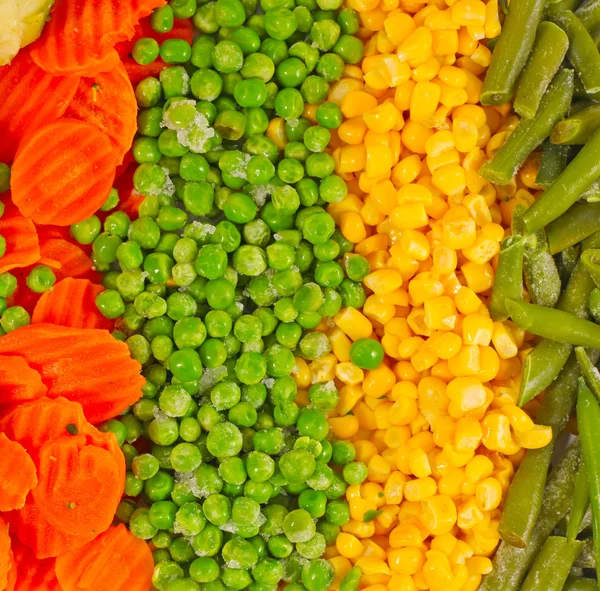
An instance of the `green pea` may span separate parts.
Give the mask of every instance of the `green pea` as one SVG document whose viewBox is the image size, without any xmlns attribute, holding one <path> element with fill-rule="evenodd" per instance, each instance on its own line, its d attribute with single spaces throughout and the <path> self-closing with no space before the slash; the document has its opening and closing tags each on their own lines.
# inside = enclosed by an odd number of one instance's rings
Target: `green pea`
<svg viewBox="0 0 600 591">
<path fill-rule="evenodd" d="M 160 48 L 160 55 L 165 63 L 172 64 L 181 64 L 187 62 L 191 56 L 191 48 L 188 42 L 182 39 L 168 39 L 163 42 Z"/>
<path fill-rule="evenodd" d="M 132 56 L 138 64 L 145 65 L 149 64 L 156 60 L 160 51 L 160 47 L 155 39 L 147 37 L 136 40 L 132 50 Z"/>
<path fill-rule="evenodd" d="M 51 268 L 45 265 L 36 265 L 29 273 L 26 279 L 26 283 L 30 290 L 36 293 L 43 293 L 52 288 L 57 278 Z"/>
<path fill-rule="evenodd" d="M 80 222 L 70 225 L 70 232 L 73 237 L 78 243 L 87 245 L 92 244 L 100 233 L 101 229 L 101 222 L 97 216 L 94 215 Z"/>
<path fill-rule="evenodd" d="M 294 88 L 285 88 L 280 90 L 275 98 L 275 110 L 277 115 L 285 119 L 297 119 L 302 113 L 304 109 L 304 101 L 300 92 Z"/>
<path fill-rule="evenodd" d="M 172 30 L 174 23 L 174 16 L 172 7 L 168 4 L 154 9 L 150 17 L 150 25 L 153 30 L 159 33 L 166 33 Z"/>
</svg>

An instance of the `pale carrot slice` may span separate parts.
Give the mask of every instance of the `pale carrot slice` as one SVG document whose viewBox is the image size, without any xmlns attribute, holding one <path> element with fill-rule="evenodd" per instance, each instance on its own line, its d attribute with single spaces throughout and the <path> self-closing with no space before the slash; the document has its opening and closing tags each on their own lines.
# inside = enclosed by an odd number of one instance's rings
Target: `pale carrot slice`
<svg viewBox="0 0 600 591">
<path fill-rule="evenodd" d="M 0 464 L 0 511 L 10 511 L 16 509 L 20 509 L 24 506 L 27 495 L 37 484 L 37 471 L 32 459 L 25 449 L 18 443 L 10 440 L 5 434 L 0 432 L 0 456 L 2 460 Z"/>
<path fill-rule="evenodd" d="M 137 129 L 137 103 L 134 91 L 124 66 L 120 61 L 115 68 L 107 72 L 99 73 L 92 77 L 82 78 L 74 97 L 65 113 L 65 117 L 81 120 L 93 124 L 110 138 L 117 155 L 117 164 L 121 163 L 125 154 L 129 151 Z"/>
<path fill-rule="evenodd" d="M 29 48 L 21 50 L 9 66 L 0 67 L 0 129 L 2 129 L 2 141 L 0 141 L 0 162 L 8 162 L 12 161 L 22 139 L 40 127 L 55 120 L 63 115 L 76 92 L 79 81 L 78 76 L 68 77 L 54 76 L 39 68 L 31 59 Z"/>
<path fill-rule="evenodd" d="M 91 124 L 78 120 L 62 118 L 39 129 L 20 145 L 12 169 L 11 182 L 13 200 L 23 215 L 29 217 L 36 223 L 64 226 L 78 222 L 90 216 L 103 204 L 111 189 L 115 174 L 116 160 L 115 152 L 108 136 Z"/>
<path fill-rule="evenodd" d="M 135 538 L 123 524 L 108 529 L 108 530 L 81 548 L 60 555 L 56 561 L 56 574 L 64 591 L 84 591 L 90 589 L 97 591 L 146 591 L 150 588 L 154 564 L 151 552 L 148 545 L 142 540 Z"/>
<path fill-rule="evenodd" d="M 12 202 L 9 195 L 9 199 L 5 200 L 5 209 L 4 214 L 0 219 L 0 233 L 6 241 L 6 252 L 0 259 L 0 273 L 6 272 L 19 267 L 25 267 L 31 265 L 39 260 L 41 255 L 37 232 L 33 221 L 29 218 L 24 216 Z"/>
</svg>

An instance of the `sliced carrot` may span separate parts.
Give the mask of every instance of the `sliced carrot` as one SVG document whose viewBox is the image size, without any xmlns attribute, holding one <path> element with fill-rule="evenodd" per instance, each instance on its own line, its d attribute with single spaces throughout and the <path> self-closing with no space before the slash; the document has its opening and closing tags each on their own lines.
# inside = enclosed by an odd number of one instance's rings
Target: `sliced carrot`
<svg viewBox="0 0 600 591">
<path fill-rule="evenodd" d="M 147 77 L 158 77 L 162 69 L 167 65 L 160 57 L 150 64 L 143 65 L 139 64 L 131 57 L 123 57 L 122 61 L 132 85 L 136 85 L 143 79 Z"/>
<path fill-rule="evenodd" d="M 110 528 L 91 542 L 80 548 L 60 555 L 56 561 L 56 574 L 64 591 L 85 591 L 91 589 L 95 591 L 146 591 L 150 588 L 154 565 L 150 548 L 144 541 L 134 537 L 123 524 Z"/>
<path fill-rule="evenodd" d="M 104 330 L 63 327 L 50 324 L 33 324 L 10 332 L 0 339 L 0 354 L 19 355 L 25 358 L 30 365 L 42 374 L 42 379 L 48 388 L 48 396 L 53 397 L 61 396 L 80 403 L 88 420 L 94 425 L 115 416 L 139 399 L 144 380 L 140 373 L 140 364 L 131 358 L 126 344 L 115 339 L 109 332 Z"/>
<path fill-rule="evenodd" d="M 15 591 L 63 591 L 56 576 L 55 567 L 55 559 L 51 558 L 41 560 L 36 557 L 29 548 L 13 538 L 12 545 L 16 567 L 17 583 L 16 581 Z"/>
<path fill-rule="evenodd" d="M 87 279 L 77 279 L 69 277 L 57 282 L 52 289 L 44 293 L 37 302 L 32 317 L 32 323 L 48 323 L 77 328 L 94 328 L 111 330 L 114 323 L 103 316 L 99 311 L 95 303 L 96 296 L 104 290 L 102 286 L 91 282 Z"/>
<path fill-rule="evenodd" d="M 2 131 L 2 141 L 0 141 L 0 162 L 12 162 L 22 137 L 62 116 L 75 93 L 79 82 L 79 77 L 55 77 L 38 67 L 30 57 L 29 47 L 20 51 L 11 64 L 0 68 L 0 127 Z"/>
<path fill-rule="evenodd" d="M 56 529 L 80 536 L 95 535 L 107 529 L 111 523 L 122 493 L 124 483 L 120 466 L 115 457 L 110 451 L 94 445 L 88 445 L 85 434 L 75 435 L 67 435 L 44 444 L 39 452 L 38 476 L 39 484 L 32 490 L 31 497 L 43 517 Z"/>
<path fill-rule="evenodd" d="M 30 367 L 28 363 L 22 357 L 16 356 L 8 356 L 0 355 L 0 411 L 4 412 L 9 406 L 37 399 L 45 395 L 47 391 L 47 388 L 42 381 L 41 376 L 37 371 Z"/>
<path fill-rule="evenodd" d="M 85 121 L 94 125 L 109 137 L 117 153 L 117 164 L 121 163 L 125 154 L 129 151 L 137 128 L 137 103 L 134 91 L 124 66 L 120 62 L 114 69 L 88 78 L 82 78 L 74 97 L 65 113 L 65 117 Z"/>
<path fill-rule="evenodd" d="M 29 218 L 24 216 L 9 198 L 5 202 L 5 210 L 0 220 L 0 233 L 6 241 L 6 252 L 0 259 L 0 273 L 8 271 L 15 268 L 28 266 L 38 261 L 41 255 L 37 232 L 33 221 Z"/>
<path fill-rule="evenodd" d="M 133 176 L 137 167 L 137 164 L 132 164 L 127 169 L 115 182 L 115 188 L 118 190 L 120 199 L 119 208 L 120 210 L 125 212 L 132 219 L 137 219 L 139 212 L 139 207 L 144 200 L 146 198 L 135 190 L 133 184 Z"/>
<path fill-rule="evenodd" d="M 43 69 L 54 74 L 79 74 L 90 75 L 109 70 L 117 64 L 118 54 L 113 49 L 116 43 L 131 38 L 134 34 L 137 21 L 151 13 L 153 9 L 164 4 L 166 0 L 107 0 L 90 2 L 89 0 L 58 0 L 55 4 L 48 22 L 40 38 L 33 46 L 31 51 L 34 61 Z"/>
<path fill-rule="evenodd" d="M 9 526 L 0 516 L 0 590 L 8 589 L 9 579 L 12 578 L 11 571 L 14 573 L 14 560 L 11 548 L 11 540 L 9 536 Z"/>
<path fill-rule="evenodd" d="M 23 215 L 30 217 L 37 223 L 64 226 L 81 221 L 94 213 L 106 200 L 113 183 L 116 163 L 116 156 L 109 137 L 92 124 L 77 120 L 62 118 L 39 129 L 20 145 L 13 164 L 11 178 L 13 200 Z"/>
<path fill-rule="evenodd" d="M 0 464 L 0 511 L 10 511 L 16 509 L 20 509 L 24 506 L 27 495 L 37 484 L 37 471 L 32 459 L 25 449 L 18 443 L 10 440 L 5 434 L 0 432 L 0 456 L 2 460 Z"/>
<path fill-rule="evenodd" d="M 61 238 L 52 238 L 40 241 L 40 253 L 43 258 L 50 259 L 58 263 L 58 266 L 52 264 L 57 280 L 60 280 L 69 277 L 90 279 L 93 282 L 98 283 L 102 277 L 95 271 L 93 262 L 80 245 L 78 245 Z"/>
</svg>

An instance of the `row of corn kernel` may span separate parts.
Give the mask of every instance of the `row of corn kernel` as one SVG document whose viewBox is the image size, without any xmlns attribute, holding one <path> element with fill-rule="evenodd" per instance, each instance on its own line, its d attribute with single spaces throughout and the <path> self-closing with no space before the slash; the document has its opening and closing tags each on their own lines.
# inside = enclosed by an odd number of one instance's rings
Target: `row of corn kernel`
<svg viewBox="0 0 600 591">
<path fill-rule="evenodd" d="M 327 207 L 346 237 L 357 244 L 355 252 L 367 258 L 372 272 L 363 280 L 368 294 L 363 310 L 342 309 L 335 319 L 335 327 L 329 333 L 333 354 L 308 366 L 299 362 L 300 398 L 310 383 L 334 379 L 341 395 L 337 411 L 329 420 L 335 437 L 354 442 L 357 460 L 368 465 L 368 480 L 347 490 L 351 519 L 327 554 L 336 571 L 335 590 L 351 565 L 359 565 L 363 573 L 360 588 L 368 591 L 475 590 L 491 567 L 490 558 L 499 541 L 497 529 L 503 500 L 515 469 L 526 450 L 546 446 L 552 435 L 549 428 L 536 426 L 528 414 L 517 405 L 522 360 L 529 350 L 528 335 L 511 322 L 492 322 L 487 306 L 499 249 L 515 205 L 532 203 L 536 164 L 533 158 L 507 187 L 495 187 L 477 174 L 481 164 L 500 147 L 517 122 L 508 105 L 492 108 L 479 106 L 480 82 L 491 57 L 484 40 L 500 34 L 497 1 L 465 0 L 348 0 L 348 5 L 359 11 L 366 52 L 361 66 L 347 66 L 344 78 L 332 87 L 329 99 L 339 104 L 346 119 L 331 139 L 336 169 L 350 187 L 346 200 Z M 386 354 L 384 365 L 367 373 L 350 362 L 350 343 L 364 337 L 379 338 Z"/>
</svg>

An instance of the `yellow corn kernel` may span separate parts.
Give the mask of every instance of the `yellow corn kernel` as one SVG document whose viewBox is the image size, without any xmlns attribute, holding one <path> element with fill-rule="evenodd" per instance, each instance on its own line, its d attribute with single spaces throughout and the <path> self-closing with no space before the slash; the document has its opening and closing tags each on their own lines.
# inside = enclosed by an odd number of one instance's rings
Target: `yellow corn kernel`
<svg viewBox="0 0 600 591">
<path fill-rule="evenodd" d="M 285 119 L 277 117 L 270 121 L 267 129 L 265 133 L 266 137 L 275 143 L 279 150 L 283 150 L 288 142 L 287 137 L 285 130 Z"/>
<path fill-rule="evenodd" d="M 476 450 L 480 444 L 482 437 L 482 428 L 480 422 L 474 418 L 470 417 L 462 417 L 457 421 L 455 433 L 455 444 L 456 448 L 459 452 Z"/>
<path fill-rule="evenodd" d="M 481 511 L 491 511 L 499 506 L 502 499 L 502 489 L 500 483 L 494 478 L 488 477 L 477 484 L 475 494 L 475 498 L 477 505 Z"/>
<path fill-rule="evenodd" d="M 479 380 L 473 377 L 456 377 L 447 385 L 447 394 L 452 403 L 454 403 L 461 413 L 466 413 L 481 407 L 485 405 L 487 396 L 485 389 Z"/>
<path fill-rule="evenodd" d="M 437 30 L 432 30 L 432 49 L 435 55 L 442 56 L 453 56 L 458 51 L 459 39 L 457 30 L 449 29 L 441 29 Z"/>
<path fill-rule="evenodd" d="M 357 558 L 364 552 L 364 547 L 358 538 L 351 534 L 341 532 L 336 539 L 336 547 L 341 556 L 351 559 Z"/>
<path fill-rule="evenodd" d="M 390 148 L 384 145 L 374 145 L 366 147 L 366 163 L 365 170 L 367 175 L 371 178 L 378 178 L 390 172 L 393 163 L 392 160 L 392 154 Z"/>
<path fill-rule="evenodd" d="M 427 139 L 425 147 L 428 156 L 438 157 L 445 152 L 454 148 L 455 146 L 454 135 L 448 130 L 439 130 Z"/>
<path fill-rule="evenodd" d="M 399 243 L 407 255 L 419 261 L 424 261 L 429 257 L 430 251 L 430 244 L 426 237 L 420 232 L 409 229 L 403 232 Z"/>
<path fill-rule="evenodd" d="M 466 560 L 466 565 L 468 570 L 470 574 L 484 575 L 489 574 L 493 569 L 492 561 L 488 558 L 483 556 L 472 556 Z"/>
<path fill-rule="evenodd" d="M 422 478 L 407 481 L 404 488 L 404 494 L 406 499 L 413 502 L 417 502 L 422 501 L 431 497 L 436 494 L 437 488 L 436 481 L 430 477 L 426 477 Z"/>
<path fill-rule="evenodd" d="M 425 561 L 425 556 L 423 552 L 420 548 L 413 546 L 408 546 L 394 549 L 388 552 L 388 562 L 392 573 L 403 575 L 413 575 L 421 570 Z"/>
<path fill-rule="evenodd" d="M 400 426 L 401 425 L 407 425 L 413 421 L 417 415 L 418 411 L 417 403 L 414 399 L 404 396 L 395 401 L 389 412 L 389 420 L 392 425 Z"/>
<path fill-rule="evenodd" d="M 516 438 L 518 443 L 525 449 L 538 449 L 546 446 L 552 439 L 552 428 L 548 426 L 538 425 L 523 433 L 516 432 Z"/>
<path fill-rule="evenodd" d="M 400 160 L 394 167 L 392 171 L 391 179 L 397 189 L 398 188 L 413 182 L 417 178 L 421 171 L 422 165 L 421 160 L 417 154 L 413 154 Z"/>
<path fill-rule="evenodd" d="M 342 532 L 353 534 L 356 538 L 362 539 L 369 538 L 373 536 L 375 532 L 375 525 L 372 521 L 370 522 L 365 522 L 352 519 L 345 525 L 341 527 Z"/>
<path fill-rule="evenodd" d="M 350 360 L 350 349 L 352 344 L 347 335 L 340 329 L 338 328 L 331 331 L 328 336 L 332 349 L 332 351 L 336 357 L 340 362 L 346 362 Z"/>
<path fill-rule="evenodd" d="M 451 498 L 445 495 L 436 495 L 424 500 L 422 504 L 422 513 L 420 517 L 422 523 L 432 535 L 442 535 L 450 532 L 456 523 L 457 517 L 457 513 L 456 506 Z"/>
<path fill-rule="evenodd" d="M 432 45 L 433 41 L 431 31 L 427 28 L 422 26 L 417 28 L 399 44 L 397 55 L 402 62 L 408 61 L 413 63 L 417 60 L 423 64 L 432 54 Z"/>
<path fill-rule="evenodd" d="M 385 561 L 378 557 L 370 556 L 364 556 L 359 559 L 356 564 L 361 570 L 363 576 L 366 576 L 376 574 L 391 574 L 388 566 Z"/>
<path fill-rule="evenodd" d="M 480 350 L 478 346 L 463 344 L 459 352 L 453 357 L 448 360 L 448 365 L 451 372 L 457 379 L 469 376 L 473 376 L 477 375 L 481 368 L 480 359 Z M 474 383 L 473 390 L 466 388 L 464 392 L 469 391 L 469 395 L 473 395 L 478 386 Z M 479 379 L 472 378 L 480 387 L 481 383 Z M 451 384 L 455 381 L 453 380 Z"/>
<path fill-rule="evenodd" d="M 412 121 L 423 122 L 430 118 L 434 113 L 438 106 L 441 94 L 440 86 L 433 82 L 423 81 L 416 84 L 412 93 L 410 107 L 410 117 Z"/>
<path fill-rule="evenodd" d="M 456 306 L 459 312 L 465 315 L 472 314 L 479 310 L 482 304 L 482 301 L 471 288 L 462 286 L 456 294 L 455 299 Z"/>
<path fill-rule="evenodd" d="M 455 250 L 467 248 L 475 242 L 476 236 L 476 227 L 475 220 L 471 218 L 468 211 L 465 207 L 460 206 L 451 208 L 448 210 L 442 219 L 442 240 L 444 245 Z"/>
<path fill-rule="evenodd" d="M 412 473 L 418 478 L 424 478 L 431 475 L 432 472 L 428 457 L 425 451 L 420 448 L 414 448 L 409 454 L 409 466 Z"/>
<path fill-rule="evenodd" d="M 527 413 L 516 405 L 509 404 L 502 407 L 501 412 L 506 416 L 507 416 L 514 431 L 520 433 L 524 433 L 533 429 L 535 425 Z"/>
<path fill-rule="evenodd" d="M 509 328 L 503 323 L 499 322 L 495 322 L 493 331 L 492 340 L 495 349 L 501 359 L 509 359 L 515 357 L 518 352 L 518 347 L 513 335 Z"/>
<path fill-rule="evenodd" d="M 472 497 L 459 506 L 457 510 L 457 525 L 464 530 L 469 530 L 479 523 L 483 522 L 484 516 L 481 509 L 475 499 Z"/>
<path fill-rule="evenodd" d="M 349 439 L 355 435 L 359 428 L 359 422 L 355 415 L 347 415 L 342 417 L 333 417 L 329 419 L 331 428 L 334 435 L 340 439 Z"/>
<path fill-rule="evenodd" d="M 469 261 L 461 266 L 461 270 L 469 288 L 477 294 L 486 291 L 491 288 L 493 283 L 494 273 L 492 266 L 488 263 L 483 264 L 479 264 Z"/>
<path fill-rule="evenodd" d="M 493 331 L 493 322 L 490 318 L 477 314 L 470 314 L 463 317 L 462 328 L 463 342 L 467 345 L 475 345 L 488 346 L 491 342 Z"/>
<path fill-rule="evenodd" d="M 467 77 L 464 71 L 455 66 L 445 65 L 440 70 L 438 77 L 443 83 L 451 87 L 458 88 L 464 88 L 467 84 Z"/>
<path fill-rule="evenodd" d="M 401 275 L 396 271 L 392 269 L 386 269 L 373 272 L 364 278 L 363 283 L 377 295 L 386 295 L 396 291 L 403 283 Z"/>
<path fill-rule="evenodd" d="M 415 229 L 423 227 L 427 225 L 429 219 L 424 204 L 420 202 L 413 203 L 407 203 L 399 206 L 394 209 L 391 215 L 392 222 L 397 228 L 404 229 Z"/>
<path fill-rule="evenodd" d="M 361 387 L 357 385 L 345 385 L 339 391 L 339 401 L 337 409 L 338 413 L 343 416 L 348 414 L 363 397 L 364 393 Z"/>
<path fill-rule="evenodd" d="M 441 296 L 429 299 L 424 302 L 424 320 L 425 324 L 429 329 L 436 330 L 452 330 L 455 325 L 457 317 L 456 308 L 451 298 L 447 296 Z"/>
<path fill-rule="evenodd" d="M 483 455 L 476 455 L 465 465 L 465 478 L 470 483 L 474 483 L 484 479 L 491 475 L 494 468 L 493 464 L 489 458 Z"/>
<path fill-rule="evenodd" d="M 365 226 L 359 214 L 354 212 L 348 212 L 341 215 L 340 222 L 340 228 L 344 237 L 352 242 L 359 242 L 365 239 L 367 235 Z"/>
<path fill-rule="evenodd" d="M 341 110 L 344 116 L 348 119 L 355 117 L 361 116 L 366 112 L 376 107 L 377 105 L 377 98 L 368 93 L 363 91 L 350 91 L 342 97 L 341 106 Z"/>
<path fill-rule="evenodd" d="M 482 424 L 483 432 L 482 443 L 487 449 L 504 453 L 514 452 L 518 451 L 518 446 L 513 442 L 510 427 L 510 422 L 508 417 L 498 414 L 488 414 L 484 419 Z"/>
<path fill-rule="evenodd" d="M 392 130 L 395 126 L 398 120 L 399 114 L 398 110 L 393 103 L 387 101 L 364 113 L 363 118 L 369 130 L 379 133 L 386 133 Z"/>
<path fill-rule="evenodd" d="M 312 375 L 308 365 L 304 359 L 297 357 L 296 360 L 296 366 L 297 370 L 294 372 L 292 374 L 298 388 L 306 388 L 312 384 Z"/>
<path fill-rule="evenodd" d="M 462 490 L 465 480 L 465 473 L 463 467 L 450 467 L 445 470 L 445 472 L 438 481 L 438 492 L 442 495 L 453 498 L 463 495 Z"/>
<path fill-rule="evenodd" d="M 367 131 L 367 127 L 362 117 L 358 116 L 353 118 L 348 119 L 341 124 L 337 131 L 340 139 L 347 144 L 353 145 L 357 145 L 361 144 Z"/>
<path fill-rule="evenodd" d="M 364 373 L 362 369 L 348 361 L 337 364 L 335 370 L 335 374 L 338 379 L 347 385 L 354 386 L 361 383 L 364 377 Z"/>
</svg>

